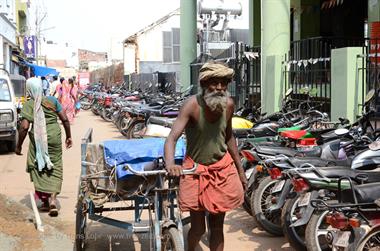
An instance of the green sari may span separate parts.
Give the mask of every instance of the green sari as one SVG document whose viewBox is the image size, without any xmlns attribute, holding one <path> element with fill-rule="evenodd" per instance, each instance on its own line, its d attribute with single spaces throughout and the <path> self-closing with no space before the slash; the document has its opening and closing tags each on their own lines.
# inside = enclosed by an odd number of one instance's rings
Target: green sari
<svg viewBox="0 0 380 251">
<path fill-rule="evenodd" d="M 51 161 L 55 166 L 49 170 L 45 168 L 41 171 L 38 170 L 36 159 L 36 148 L 34 139 L 33 126 L 29 133 L 30 143 L 27 158 L 27 166 L 26 170 L 30 175 L 31 180 L 33 183 L 36 191 L 51 193 L 60 193 L 62 185 L 63 175 L 62 152 L 61 130 L 57 120 L 58 112 L 62 110 L 62 107 L 54 97 L 43 97 L 42 102 L 43 111 L 45 116 L 46 124 L 48 147 L 48 151 Z M 34 106 L 34 100 L 29 100 L 24 105 L 21 112 L 22 119 L 27 119 L 31 124 L 34 120 L 33 108 Z"/>
</svg>

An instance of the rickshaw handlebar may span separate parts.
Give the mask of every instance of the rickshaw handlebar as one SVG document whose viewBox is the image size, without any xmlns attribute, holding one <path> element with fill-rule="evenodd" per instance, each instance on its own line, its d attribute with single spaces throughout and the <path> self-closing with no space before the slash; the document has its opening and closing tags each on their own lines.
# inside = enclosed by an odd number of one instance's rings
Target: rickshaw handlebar
<svg viewBox="0 0 380 251">
<path fill-rule="evenodd" d="M 139 171 L 135 170 L 128 164 L 124 167 L 132 173 L 136 175 L 142 176 L 146 176 L 162 174 L 167 175 L 168 173 L 169 172 L 165 169 L 161 170 L 145 171 Z M 196 168 L 197 170 L 198 164 L 196 163 L 194 163 L 193 167 L 190 169 L 183 169 L 182 172 L 183 175 L 188 175 L 195 174 Z"/>
</svg>

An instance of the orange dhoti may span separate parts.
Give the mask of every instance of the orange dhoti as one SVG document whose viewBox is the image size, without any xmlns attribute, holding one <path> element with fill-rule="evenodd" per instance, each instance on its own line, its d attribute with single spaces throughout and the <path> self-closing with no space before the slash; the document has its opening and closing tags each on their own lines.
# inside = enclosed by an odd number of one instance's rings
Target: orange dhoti
<svg viewBox="0 0 380 251">
<path fill-rule="evenodd" d="M 243 203 L 244 197 L 244 192 L 238 173 L 231 155 L 227 152 L 221 160 L 208 166 L 199 164 L 195 175 L 185 175 L 181 177 L 179 188 L 179 196 L 178 200 L 181 211 L 207 211 L 213 214 L 223 213 L 238 207 Z M 187 156 L 184 161 L 183 165 L 184 169 L 191 169 L 195 162 L 189 157 Z"/>
</svg>

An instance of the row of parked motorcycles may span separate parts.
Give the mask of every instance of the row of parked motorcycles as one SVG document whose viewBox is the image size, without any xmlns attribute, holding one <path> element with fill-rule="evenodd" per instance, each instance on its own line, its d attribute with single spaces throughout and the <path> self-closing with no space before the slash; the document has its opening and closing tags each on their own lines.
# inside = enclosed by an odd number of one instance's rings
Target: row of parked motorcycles
<svg viewBox="0 0 380 251">
<path fill-rule="evenodd" d="M 170 133 L 170 128 L 178 114 L 181 106 L 183 102 L 190 93 L 191 87 L 179 93 L 170 91 L 161 92 L 157 92 L 158 85 L 149 84 L 144 90 L 129 91 L 123 86 L 105 92 L 97 89 L 84 91 L 83 95 L 80 99 L 81 103 L 81 109 L 87 110 L 91 110 L 94 114 L 99 116 L 105 121 L 113 123 L 123 136 L 129 139 L 134 138 L 140 138 L 150 136 L 165 137 Z M 170 82 L 163 87 L 166 90 L 170 89 Z"/>
<path fill-rule="evenodd" d="M 295 106 L 292 88 L 284 95 L 280 111 L 272 114 L 261 114 L 259 107 L 243 107 L 236 112 L 232 120 L 233 129 L 248 182 L 248 187 L 243 206 L 260 228 L 275 236 L 284 236 L 295 250 L 380 250 L 380 244 L 380 157 L 380 130 L 375 130 L 370 122 L 375 112 L 374 103 L 377 93 L 372 89 L 366 96 L 361 117 L 352 123 L 343 117 L 336 122 L 330 122 L 327 114 L 319 111 L 319 106 L 315 106 L 307 92 L 305 101 Z M 180 93 L 161 93 L 153 91 L 154 87 L 150 86 L 143 91 L 128 91 L 121 87 L 108 92 L 93 90 L 85 92 L 81 99 L 82 109 L 91 109 L 93 113 L 100 116 L 106 121 L 112 121 L 125 138 L 162 137 L 167 136 L 183 102 L 190 94 L 191 87 Z"/>
<path fill-rule="evenodd" d="M 236 135 L 243 164 L 248 182 L 248 189 L 245 194 L 244 209 L 249 213 L 260 228 L 275 236 L 284 236 L 295 250 L 380 250 L 380 172 L 378 167 L 380 163 L 380 130 L 375 130 L 370 121 L 375 112 L 374 103 L 376 92 L 372 89 L 366 96 L 362 114 L 353 124 L 341 117 L 337 123 L 328 122 L 326 114 L 320 112 L 312 107 L 306 110 L 301 108 L 289 111 L 283 105 L 283 110 L 272 116 L 268 116 L 259 121 L 243 136 Z M 285 104 L 291 99 L 284 98 Z"/>
</svg>

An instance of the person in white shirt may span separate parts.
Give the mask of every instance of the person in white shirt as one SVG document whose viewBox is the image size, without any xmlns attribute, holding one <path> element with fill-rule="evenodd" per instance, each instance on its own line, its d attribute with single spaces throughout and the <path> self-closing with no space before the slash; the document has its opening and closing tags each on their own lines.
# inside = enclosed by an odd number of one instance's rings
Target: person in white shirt
<svg viewBox="0 0 380 251">
<path fill-rule="evenodd" d="M 54 97 L 58 98 L 58 93 L 56 93 L 56 88 L 60 83 L 58 79 L 58 76 L 53 76 L 53 81 L 51 85 L 50 86 L 50 95 L 52 96 L 56 96 Z"/>
</svg>

